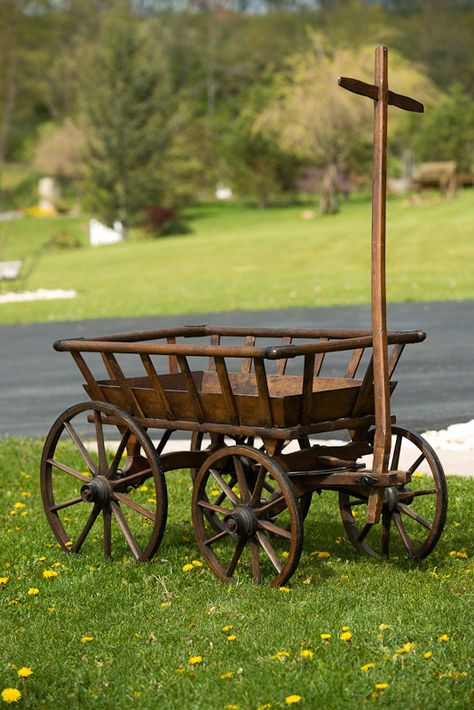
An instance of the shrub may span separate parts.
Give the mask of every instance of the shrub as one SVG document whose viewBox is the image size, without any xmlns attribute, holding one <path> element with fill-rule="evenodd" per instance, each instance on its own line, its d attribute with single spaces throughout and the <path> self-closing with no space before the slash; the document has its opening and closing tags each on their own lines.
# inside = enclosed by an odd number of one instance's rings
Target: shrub
<svg viewBox="0 0 474 710">
<path fill-rule="evenodd" d="M 157 205 L 153 205 L 148 208 L 145 214 L 144 227 L 146 231 L 155 237 L 189 234 L 193 231 L 186 222 L 179 215 L 175 209 L 170 207 L 162 207 Z"/>
</svg>

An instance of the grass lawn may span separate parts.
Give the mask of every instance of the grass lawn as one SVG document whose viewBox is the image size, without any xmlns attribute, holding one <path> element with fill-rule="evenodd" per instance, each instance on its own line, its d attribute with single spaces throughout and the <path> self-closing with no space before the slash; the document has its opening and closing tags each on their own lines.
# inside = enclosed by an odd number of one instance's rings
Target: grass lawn
<svg viewBox="0 0 474 710">
<path fill-rule="evenodd" d="M 29 281 L 28 288 L 74 288 L 79 295 L 73 300 L 0 305 L 0 323 L 147 315 L 364 303 L 369 302 L 370 200 L 359 196 L 352 199 L 337 216 L 306 220 L 302 218 L 302 206 L 280 207 L 264 210 L 237 205 L 200 206 L 187 211 L 194 234 L 162 239 L 146 238 L 135 232 L 129 242 L 111 247 L 93 248 L 87 245 L 87 221 L 80 217 L 26 218 L 0 225 L 0 256 L 2 260 L 28 257 L 55 233 L 65 231 L 80 237 L 84 246 L 78 249 L 51 251 L 45 255 Z M 427 196 L 420 206 L 408 206 L 399 197 L 388 202 L 388 297 L 390 301 L 474 299 L 474 280 L 472 266 L 474 255 L 474 192 L 466 190 L 449 202 Z"/>
<path fill-rule="evenodd" d="M 42 708 L 156 708 L 249 709 L 286 707 L 293 695 L 301 697 L 297 707 L 360 708 L 365 704 L 393 708 L 471 708 L 474 700 L 472 666 L 474 647 L 472 631 L 473 587 L 472 560 L 474 481 L 451 477 L 448 524 L 432 556 L 417 564 L 400 559 L 381 563 L 358 555 L 344 536 L 334 493 L 325 493 L 314 501 L 306 524 L 304 554 L 289 591 L 254 586 L 243 579 L 231 588 L 218 582 L 204 565 L 183 572 L 183 565 L 199 558 L 190 522 L 190 477 L 186 472 L 169 474 L 170 514 L 164 540 L 153 561 L 138 566 L 117 544 L 113 563 L 102 560 L 99 533 L 85 544 L 81 556 L 64 556 L 53 540 L 42 511 L 38 492 L 39 442 L 9 440 L 0 443 L 0 462 L 2 547 L 0 561 L 1 640 L 0 688 L 18 688 L 23 696 L 17 707 Z M 31 677 L 18 678 L 18 670 L 31 667 Z M 341 640 L 342 627 L 348 626 L 352 640 Z"/>
</svg>

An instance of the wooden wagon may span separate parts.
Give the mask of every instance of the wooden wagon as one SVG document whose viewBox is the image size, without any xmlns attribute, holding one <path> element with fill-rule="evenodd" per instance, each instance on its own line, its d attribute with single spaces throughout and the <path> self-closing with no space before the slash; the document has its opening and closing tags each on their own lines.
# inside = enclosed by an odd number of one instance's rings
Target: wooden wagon
<svg viewBox="0 0 474 710">
<path fill-rule="evenodd" d="M 167 480 L 170 470 L 192 469 L 192 521 L 200 551 L 216 576 L 226 582 L 247 572 L 256 582 L 267 578 L 275 587 L 284 584 L 297 568 L 303 545 L 303 525 L 314 492 L 337 491 L 343 526 L 353 546 L 374 557 L 387 557 L 391 551 L 417 560 L 426 556 L 436 545 L 446 520 L 447 494 L 444 472 L 435 452 L 421 436 L 396 425 L 390 409 L 390 395 L 396 384 L 392 377 L 405 345 L 424 341 L 425 333 L 389 331 L 386 324 L 385 283 L 385 200 L 387 104 L 410 110 L 423 111 L 420 103 L 389 91 L 387 84 L 387 48 L 376 49 L 375 85 L 340 77 L 340 86 L 375 100 L 372 260 L 372 331 L 185 326 L 153 331 L 57 341 L 55 350 L 70 352 L 83 376 L 89 400 L 68 409 L 55 421 L 45 443 L 41 466 L 41 487 L 46 516 L 62 548 L 78 553 L 87 539 L 101 537 L 106 558 L 111 557 L 113 519 L 137 561 L 151 558 L 161 542 L 167 518 Z M 344 431 L 347 442 L 335 445 L 309 440 L 310 435 Z M 169 447 L 184 432 L 191 432 L 191 446 Z"/>
</svg>

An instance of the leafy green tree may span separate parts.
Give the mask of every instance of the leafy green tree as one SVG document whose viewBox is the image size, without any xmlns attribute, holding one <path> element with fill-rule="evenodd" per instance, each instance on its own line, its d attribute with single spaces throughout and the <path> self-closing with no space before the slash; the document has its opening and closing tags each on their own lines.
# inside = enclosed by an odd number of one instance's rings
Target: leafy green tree
<svg viewBox="0 0 474 710">
<path fill-rule="evenodd" d="M 416 156 L 422 160 L 456 160 L 459 172 L 468 172 L 474 170 L 474 100 L 463 91 L 461 85 L 457 84 L 451 88 L 449 93 L 443 97 L 425 117 L 423 128 L 418 137 L 416 145 Z"/>
</svg>

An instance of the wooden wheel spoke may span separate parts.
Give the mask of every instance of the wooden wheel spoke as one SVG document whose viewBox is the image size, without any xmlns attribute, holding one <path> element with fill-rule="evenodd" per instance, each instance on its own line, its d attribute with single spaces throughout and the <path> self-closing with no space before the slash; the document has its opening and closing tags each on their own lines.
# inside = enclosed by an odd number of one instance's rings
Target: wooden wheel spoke
<svg viewBox="0 0 474 710">
<path fill-rule="evenodd" d="M 393 513 L 393 518 L 398 531 L 409 557 L 412 558 L 414 554 L 413 548 L 406 529 L 404 524 L 398 511 Z"/>
<path fill-rule="evenodd" d="M 231 488 L 217 471 L 211 470 L 211 474 L 221 489 L 232 503 L 237 506 L 240 502 L 238 498 Z"/>
<path fill-rule="evenodd" d="M 258 520 L 258 527 L 263 528 L 269 532 L 284 538 L 289 539 L 292 537 L 291 532 L 283 528 L 279 527 L 273 523 L 269 521 L 263 520 Z"/>
<path fill-rule="evenodd" d="M 250 497 L 248 485 L 246 476 L 242 462 L 239 456 L 233 456 L 233 460 L 240 491 L 240 497 L 242 502 L 247 503 Z"/>
<path fill-rule="evenodd" d="M 54 512 L 77 504 L 83 502 L 81 497 L 80 496 L 65 501 L 61 503 L 57 504 L 56 504 L 49 509 L 53 512 Z"/>
<path fill-rule="evenodd" d="M 280 574 L 283 568 L 274 549 L 266 535 L 260 531 L 256 531 L 256 537 L 260 545 L 271 562 L 279 574 Z"/>
<path fill-rule="evenodd" d="M 122 437 L 109 469 L 106 475 L 107 478 L 111 478 L 117 473 L 118 467 L 124 452 L 127 444 L 131 435 L 131 431 L 127 428 Z"/>
<path fill-rule="evenodd" d="M 437 491 L 436 488 L 432 488 L 428 489 L 422 489 L 414 491 L 400 491 L 398 494 L 400 500 L 409 499 L 420 496 L 431 495 L 436 494 Z"/>
<path fill-rule="evenodd" d="M 73 442 L 87 465 L 92 474 L 95 476 L 99 474 L 98 468 L 92 459 L 89 453 L 85 447 L 81 439 L 76 431 L 70 422 L 64 422 L 64 426 Z"/>
<path fill-rule="evenodd" d="M 258 545 L 254 540 L 250 540 L 249 544 L 252 569 L 253 580 L 258 583 L 261 581 L 261 573 L 259 555 L 259 549 Z"/>
<path fill-rule="evenodd" d="M 399 433 L 396 437 L 396 441 L 390 466 L 390 470 L 398 470 L 401 448 L 402 441 L 402 437 Z"/>
<path fill-rule="evenodd" d="M 260 467 L 256 480 L 254 488 L 249 503 L 250 506 L 253 507 L 260 501 L 260 499 L 264 483 L 265 482 L 266 472 L 264 468 Z"/>
<path fill-rule="evenodd" d="M 111 559 L 111 543 L 112 539 L 111 528 L 111 510 L 110 505 L 106 504 L 103 509 L 104 538 L 104 555 L 106 559 Z"/>
<path fill-rule="evenodd" d="M 98 411 L 94 411 L 94 419 L 96 435 L 98 450 L 99 466 L 99 470 L 100 474 L 105 476 L 108 470 L 107 458 L 105 446 L 104 431 L 103 433 L 102 414 Z"/>
<path fill-rule="evenodd" d="M 227 530 L 223 530 L 215 535 L 215 536 L 204 541 L 204 545 L 209 546 L 213 545 L 214 544 L 220 540 L 228 536 L 229 534 Z"/>
<path fill-rule="evenodd" d="M 136 481 L 141 479 L 145 477 L 149 478 L 149 474 L 152 474 L 152 468 L 147 468 L 129 475 L 125 477 L 110 480 L 111 487 L 114 488 L 124 485 L 128 485 L 132 484 Z"/>
<path fill-rule="evenodd" d="M 231 577 L 233 574 L 239 561 L 246 544 L 246 537 L 241 537 L 238 541 L 232 558 L 230 563 L 227 569 L 227 576 Z"/>
<path fill-rule="evenodd" d="M 75 552 L 79 552 L 85 540 L 97 518 L 99 514 L 101 509 L 100 505 L 96 503 L 93 508 L 85 525 L 83 529 L 74 543 L 71 549 Z"/>
<path fill-rule="evenodd" d="M 432 525 L 425 519 L 414 511 L 408 506 L 399 502 L 398 509 L 406 515 L 424 527 L 431 532 Z"/>
<path fill-rule="evenodd" d="M 282 502 L 285 503 L 285 500 L 283 494 L 280 494 L 279 496 L 267 502 L 259 508 L 254 508 L 255 514 L 259 517 L 263 515 L 270 515 L 273 508 L 277 506 L 277 504 L 281 505 Z M 280 512 L 280 510 L 277 511 Z"/>
<path fill-rule="evenodd" d="M 228 515 L 231 511 L 231 509 L 222 507 L 220 506 L 205 500 L 200 500 L 196 503 L 199 507 L 219 513 L 223 515 Z"/>
<path fill-rule="evenodd" d="M 54 459 L 49 458 L 47 461 L 50 465 L 80 480 L 85 483 L 90 483 L 90 478 L 82 473 Z"/>
<path fill-rule="evenodd" d="M 366 523 L 359 534 L 357 538 L 359 542 L 362 542 L 365 538 L 371 529 L 373 525 L 372 523 Z"/>
<path fill-rule="evenodd" d="M 110 505 L 113 513 L 121 530 L 130 549 L 137 560 L 139 559 L 140 555 L 140 551 L 127 523 L 120 507 L 117 502 L 111 501 Z"/>
<path fill-rule="evenodd" d="M 155 522 L 155 514 L 148 510 L 125 495 L 114 491 L 114 496 L 117 500 L 136 512 L 150 520 Z"/>
<path fill-rule="evenodd" d="M 425 459 L 425 455 L 422 453 L 416 460 L 409 469 L 407 473 L 411 476 Z"/>
</svg>

